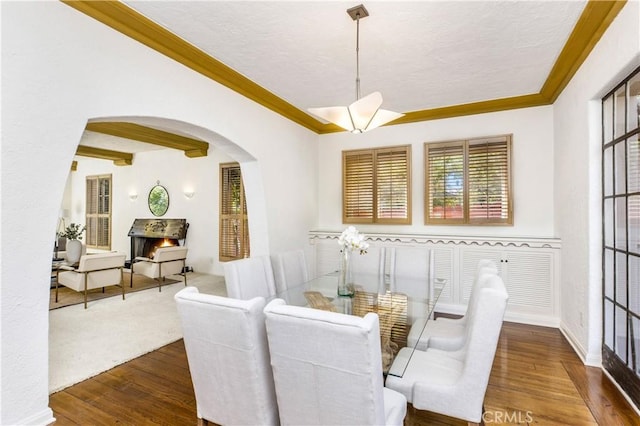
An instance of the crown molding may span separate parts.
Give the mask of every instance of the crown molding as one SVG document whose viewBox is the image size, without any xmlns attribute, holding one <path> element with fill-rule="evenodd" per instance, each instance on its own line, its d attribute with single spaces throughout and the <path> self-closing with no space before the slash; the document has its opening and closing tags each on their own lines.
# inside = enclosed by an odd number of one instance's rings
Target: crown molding
<svg viewBox="0 0 640 426">
<path fill-rule="evenodd" d="M 82 1 L 61 0 L 62 2 L 172 59 L 248 98 L 298 124 L 319 134 L 345 131 L 334 124 L 324 124 L 235 71 L 119 1 Z M 626 5 L 626 0 L 589 0 L 539 93 L 409 112 L 404 116 L 385 125 L 392 125 L 447 118 L 552 104 L 569 82 L 618 13 Z"/>
<path fill-rule="evenodd" d="M 118 137 L 120 137 L 183 151 L 186 156 L 192 158 L 207 156 L 209 143 L 199 140 L 136 124 L 125 122 L 91 122 L 86 125 L 86 130 Z"/>
<path fill-rule="evenodd" d="M 553 67 L 540 92 L 542 96 L 548 100 L 550 104 L 555 101 L 573 77 L 614 19 L 626 4 L 626 0 L 610 1 L 589 0 Z"/>
<path fill-rule="evenodd" d="M 112 160 L 115 165 L 121 166 L 125 166 L 132 165 L 133 158 L 133 154 L 129 153 L 110 150 L 92 147 L 82 145 L 78 145 L 75 155 L 108 160 Z"/>
</svg>

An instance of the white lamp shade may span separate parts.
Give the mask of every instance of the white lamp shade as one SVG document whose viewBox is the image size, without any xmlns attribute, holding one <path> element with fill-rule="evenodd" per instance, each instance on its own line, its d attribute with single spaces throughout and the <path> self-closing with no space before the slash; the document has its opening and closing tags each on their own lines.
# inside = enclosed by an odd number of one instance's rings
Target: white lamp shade
<svg viewBox="0 0 640 426">
<path fill-rule="evenodd" d="M 335 124 L 353 133 L 361 133 L 375 128 L 387 123 L 404 115 L 404 114 L 379 109 L 383 100 L 380 92 L 374 92 L 356 101 L 347 107 L 310 108 L 308 111 L 317 116 Z"/>
<path fill-rule="evenodd" d="M 317 108 L 311 108 L 307 110 L 315 115 L 339 126 L 347 130 L 352 131 L 353 127 L 349 113 L 348 107 L 340 106 L 335 107 Z"/>
</svg>

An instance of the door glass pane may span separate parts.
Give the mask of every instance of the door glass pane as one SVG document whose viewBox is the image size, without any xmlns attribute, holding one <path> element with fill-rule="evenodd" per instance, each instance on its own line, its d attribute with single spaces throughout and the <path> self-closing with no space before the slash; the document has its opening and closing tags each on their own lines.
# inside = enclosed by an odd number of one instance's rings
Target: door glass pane
<svg viewBox="0 0 640 426">
<path fill-rule="evenodd" d="M 614 199 L 610 198 L 604 200 L 604 222 L 603 224 L 604 228 L 604 232 L 605 246 L 610 247 L 614 247 L 614 239 L 613 241 L 614 233 L 614 220 L 613 222 L 614 214 Z"/>
<path fill-rule="evenodd" d="M 626 281 L 627 275 L 627 257 L 625 253 L 618 252 L 616 255 L 616 262 L 615 271 L 616 269 L 615 284 L 616 290 L 615 301 L 621 305 L 627 307 L 627 290 L 626 286 L 627 280 Z"/>
<path fill-rule="evenodd" d="M 636 74 L 627 84 L 627 108 L 628 112 L 627 131 L 631 131 L 640 126 L 640 74 Z"/>
<path fill-rule="evenodd" d="M 614 92 L 614 139 L 620 137 L 625 133 L 626 113 L 626 99 L 625 86 L 623 86 Z"/>
<path fill-rule="evenodd" d="M 604 195 L 607 196 L 613 195 L 613 146 L 609 146 L 611 147 L 606 148 L 604 152 L 603 166 L 604 168 L 603 172 L 604 184 Z"/>
<path fill-rule="evenodd" d="M 614 148 L 615 163 L 614 167 L 615 177 L 615 194 L 624 194 L 626 191 L 626 143 L 623 141 L 616 144 Z"/>
<path fill-rule="evenodd" d="M 640 316 L 640 257 L 634 256 L 629 256 L 629 266 L 629 309 Z"/>
<path fill-rule="evenodd" d="M 629 245 L 628 250 L 633 253 L 640 254 L 640 195 L 628 196 L 628 225 L 629 229 L 628 231 Z"/>
<path fill-rule="evenodd" d="M 626 200 L 623 196 L 615 199 L 615 247 L 622 250 L 626 250 Z"/>
<path fill-rule="evenodd" d="M 613 140 L 613 96 L 610 96 L 604 100 L 603 105 L 603 143 L 605 144 Z"/>
<path fill-rule="evenodd" d="M 615 352 L 622 361 L 626 363 L 627 359 L 626 353 L 627 349 L 627 316 L 626 311 L 616 306 L 615 317 L 615 326 L 616 330 L 615 345 Z"/>
<path fill-rule="evenodd" d="M 604 301 L 604 343 L 609 349 L 613 351 L 614 344 L 613 343 L 613 304 L 610 300 L 606 299 Z"/>
<path fill-rule="evenodd" d="M 604 272 L 605 290 L 605 296 L 609 298 L 614 299 L 614 290 L 613 292 L 614 284 L 614 251 L 610 249 L 605 249 L 605 268 Z"/>
<path fill-rule="evenodd" d="M 640 320 L 635 317 L 631 317 L 630 325 L 629 348 L 629 352 L 630 356 L 627 364 L 632 370 L 638 373 L 639 369 L 639 365 L 640 359 L 638 359 L 640 347 L 639 341 L 640 337 Z"/>
<path fill-rule="evenodd" d="M 640 192 L 640 135 L 637 134 L 627 139 L 627 179 L 628 191 L 629 193 Z"/>
</svg>

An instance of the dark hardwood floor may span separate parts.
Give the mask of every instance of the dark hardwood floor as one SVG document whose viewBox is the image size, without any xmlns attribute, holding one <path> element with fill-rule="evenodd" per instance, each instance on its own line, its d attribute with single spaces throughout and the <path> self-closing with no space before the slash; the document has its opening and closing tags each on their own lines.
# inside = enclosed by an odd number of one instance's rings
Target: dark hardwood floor
<svg viewBox="0 0 640 426">
<path fill-rule="evenodd" d="M 588 425 L 639 425 L 640 418 L 600 369 L 584 366 L 558 329 L 525 325 L 505 322 L 502 331 L 485 400 L 485 424 Z M 57 420 L 55 425 L 196 425 L 195 400 L 183 344 L 180 340 L 50 396 L 50 405 Z M 467 423 L 440 415 L 413 409 L 410 405 L 404 425 L 462 425 Z"/>
</svg>

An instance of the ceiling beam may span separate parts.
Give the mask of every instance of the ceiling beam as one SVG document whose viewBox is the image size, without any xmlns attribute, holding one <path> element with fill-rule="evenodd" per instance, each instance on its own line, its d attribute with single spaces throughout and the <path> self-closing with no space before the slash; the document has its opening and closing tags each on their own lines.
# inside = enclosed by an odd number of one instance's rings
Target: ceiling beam
<svg viewBox="0 0 640 426">
<path fill-rule="evenodd" d="M 324 124 L 303 111 L 295 107 L 177 36 L 119 1 L 85 1 L 60 0 L 68 5 L 112 28 L 163 54 L 281 115 L 319 134 L 345 131 L 334 124 Z M 390 125 L 514 109 L 552 104 L 572 78 L 620 10 L 625 6 L 627 0 L 589 0 L 569 38 L 539 93 L 410 112 L 404 116 L 387 124 Z"/>
<path fill-rule="evenodd" d="M 132 123 L 124 122 L 92 122 L 87 124 L 86 130 L 109 135 L 143 142 L 183 151 L 187 157 L 193 158 L 207 156 L 209 143 L 199 140 L 144 126 Z"/>
<path fill-rule="evenodd" d="M 112 160 L 115 165 L 122 166 L 132 165 L 133 154 L 129 153 L 110 150 L 92 147 L 82 145 L 78 145 L 75 155 L 108 160 Z"/>
</svg>

